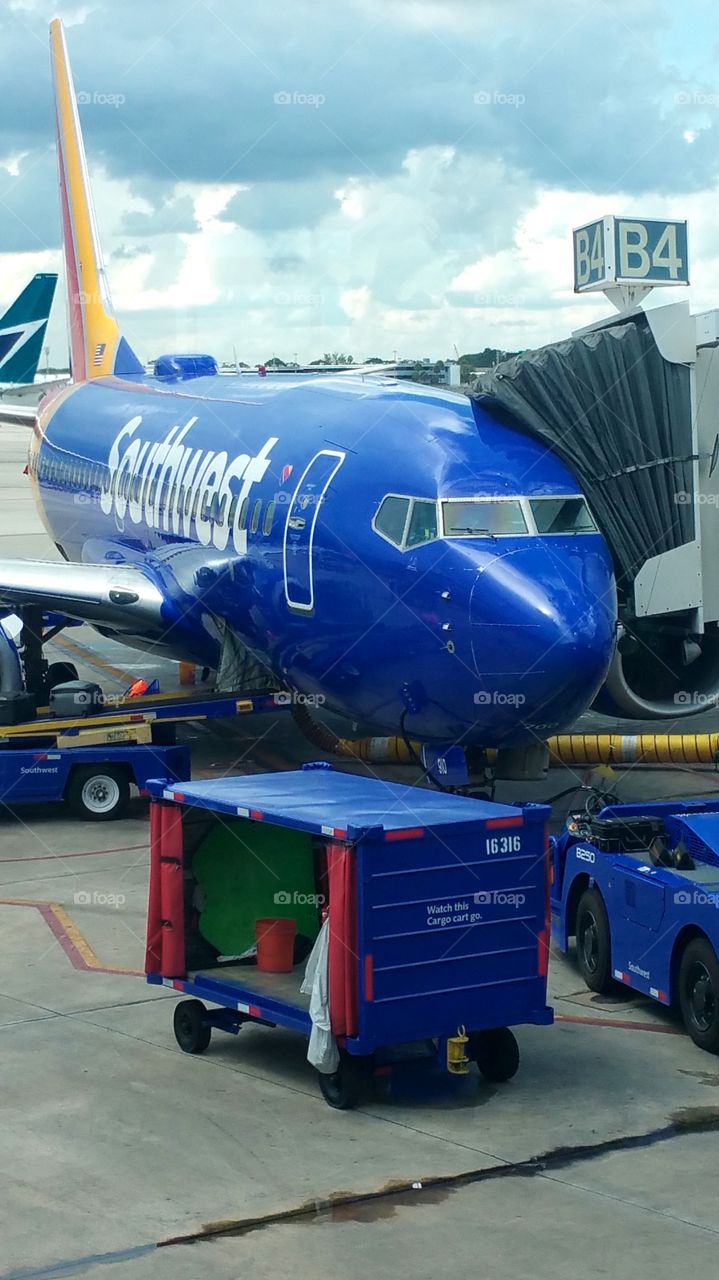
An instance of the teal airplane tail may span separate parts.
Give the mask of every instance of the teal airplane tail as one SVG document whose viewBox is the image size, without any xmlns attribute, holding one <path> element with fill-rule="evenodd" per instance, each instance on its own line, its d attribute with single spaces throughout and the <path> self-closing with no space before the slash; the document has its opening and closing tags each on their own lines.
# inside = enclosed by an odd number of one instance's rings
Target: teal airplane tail
<svg viewBox="0 0 719 1280">
<path fill-rule="evenodd" d="M 57 281 L 57 274 L 41 273 L 35 275 L 0 320 L 0 383 L 33 383 L 36 374 Z"/>
</svg>

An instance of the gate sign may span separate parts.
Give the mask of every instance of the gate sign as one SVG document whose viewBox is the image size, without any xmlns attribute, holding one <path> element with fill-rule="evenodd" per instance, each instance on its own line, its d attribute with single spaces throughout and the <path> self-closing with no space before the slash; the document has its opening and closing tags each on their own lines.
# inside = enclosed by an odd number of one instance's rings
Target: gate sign
<svg viewBox="0 0 719 1280">
<path fill-rule="evenodd" d="M 668 221 L 610 216 L 573 230 L 574 260 L 574 291 L 578 293 L 604 289 L 616 285 L 685 285 L 689 284 L 686 221 Z"/>
</svg>

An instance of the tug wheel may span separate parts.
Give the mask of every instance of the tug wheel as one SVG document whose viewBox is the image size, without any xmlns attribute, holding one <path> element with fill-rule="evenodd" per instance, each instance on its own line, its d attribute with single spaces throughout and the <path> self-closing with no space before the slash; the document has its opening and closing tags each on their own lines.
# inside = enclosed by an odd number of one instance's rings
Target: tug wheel
<svg viewBox="0 0 719 1280">
<path fill-rule="evenodd" d="M 613 984 L 611 965 L 611 937 L 606 909 L 601 895 L 595 888 L 585 890 L 581 897 L 578 905 L 575 932 L 578 965 L 584 982 L 589 989 L 598 993 L 607 993 L 612 990 Z"/>
<path fill-rule="evenodd" d="M 211 1038 L 211 1027 L 204 1022 L 207 1011 L 203 1003 L 196 999 L 186 999 L 181 1001 L 176 1005 L 173 1017 L 173 1027 L 176 1040 L 183 1052 L 190 1054 L 201 1054 L 208 1048 Z"/>
<path fill-rule="evenodd" d="M 711 944 L 705 938 L 696 938 L 688 944 L 682 956 L 679 975 L 679 997 L 682 1016 L 687 1031 L 696 1045 L 709 1052 L 719 1053 L 719 963 Z"/>
</svg>

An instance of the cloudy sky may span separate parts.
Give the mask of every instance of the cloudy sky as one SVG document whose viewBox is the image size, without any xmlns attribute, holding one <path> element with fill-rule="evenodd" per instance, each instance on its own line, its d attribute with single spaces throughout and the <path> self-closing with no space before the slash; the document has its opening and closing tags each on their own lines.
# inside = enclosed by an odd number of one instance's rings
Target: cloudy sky
<svg viewBox="0 0 719 1280">
<path fill-rule="evenodd" d="M 61 266 L 47 24 L 57 12 L 64 18 L 112 294 L 122 326 L 143 359 L 165 350 L 204 350 L 254 363 L 273 354 L 307 361 L 327 350 L 350 351 L 355 357 L 444 356 L 494 345 L 510 350 L 553 340 L 607 312 L 607 302 L 572 294 L 571 228 L 607 212 L 689 218 L 692 306 L 719 306 L 719 21 L 715 0 L 551 0 L 294 0 L 54 0 L 3 0 L 0 16 L 0 301 L 8 301 L 32 272 Z M 64 308 L 57 304 L 50 331 L 51 360 L 61 364 L 66 350 Z"/>
</svg>

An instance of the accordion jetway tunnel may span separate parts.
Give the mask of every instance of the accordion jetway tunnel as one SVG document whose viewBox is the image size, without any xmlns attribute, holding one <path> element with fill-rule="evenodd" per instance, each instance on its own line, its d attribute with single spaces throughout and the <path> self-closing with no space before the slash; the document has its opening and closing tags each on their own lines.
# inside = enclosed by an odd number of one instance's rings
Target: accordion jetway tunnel
<svg viewBox="0 0 719 1280">
<path fill-rule="evenodd" d="M 147 980 L 189 996 L 176 1006 L 174 1025 L 179 1046 L 191 1054 L 208 1049 L 213 1029 L 237 1033 L 245 1023 L 292 1028 L 309 1039 L 308 1054 L 327 1102 L 338 1109 L 356 1105 L 373 1074 L 387 1075 L 407 1053 L 463 1074 L 475 1063 L 486 1078 L 507 1081 L 516 1071 L 520 1055 L 510 1026 L 553 1021 L 546 997 L 549 928 L 547 808 L 539 804 L 516 808 L 341 773 L 325 766 L 276 774 L 183 783 L 151 782 L 151 863 L 146 962 Z M 280 924 L 287 962 L 268 970 L 261 952 L 265 933 Z"/>
<path fill-rule="evenodd" d="M 692 315 L 684 302 L 645 311 L 637 310 L 603 321 L 561 342 L 520 355 L 497 366 L 474 398 L 517 428 L 536 437 L 571 468 L 613 555 L 618 594 L 618 643 L 608 678 L 594 705 L 605 714 L 644 720 L 690 716 L 719 698 L 719 566 L 715 550 L 719 536 L 719 438 L 715 413 L 719 392 L 719 311 Z"/>
</svg>

